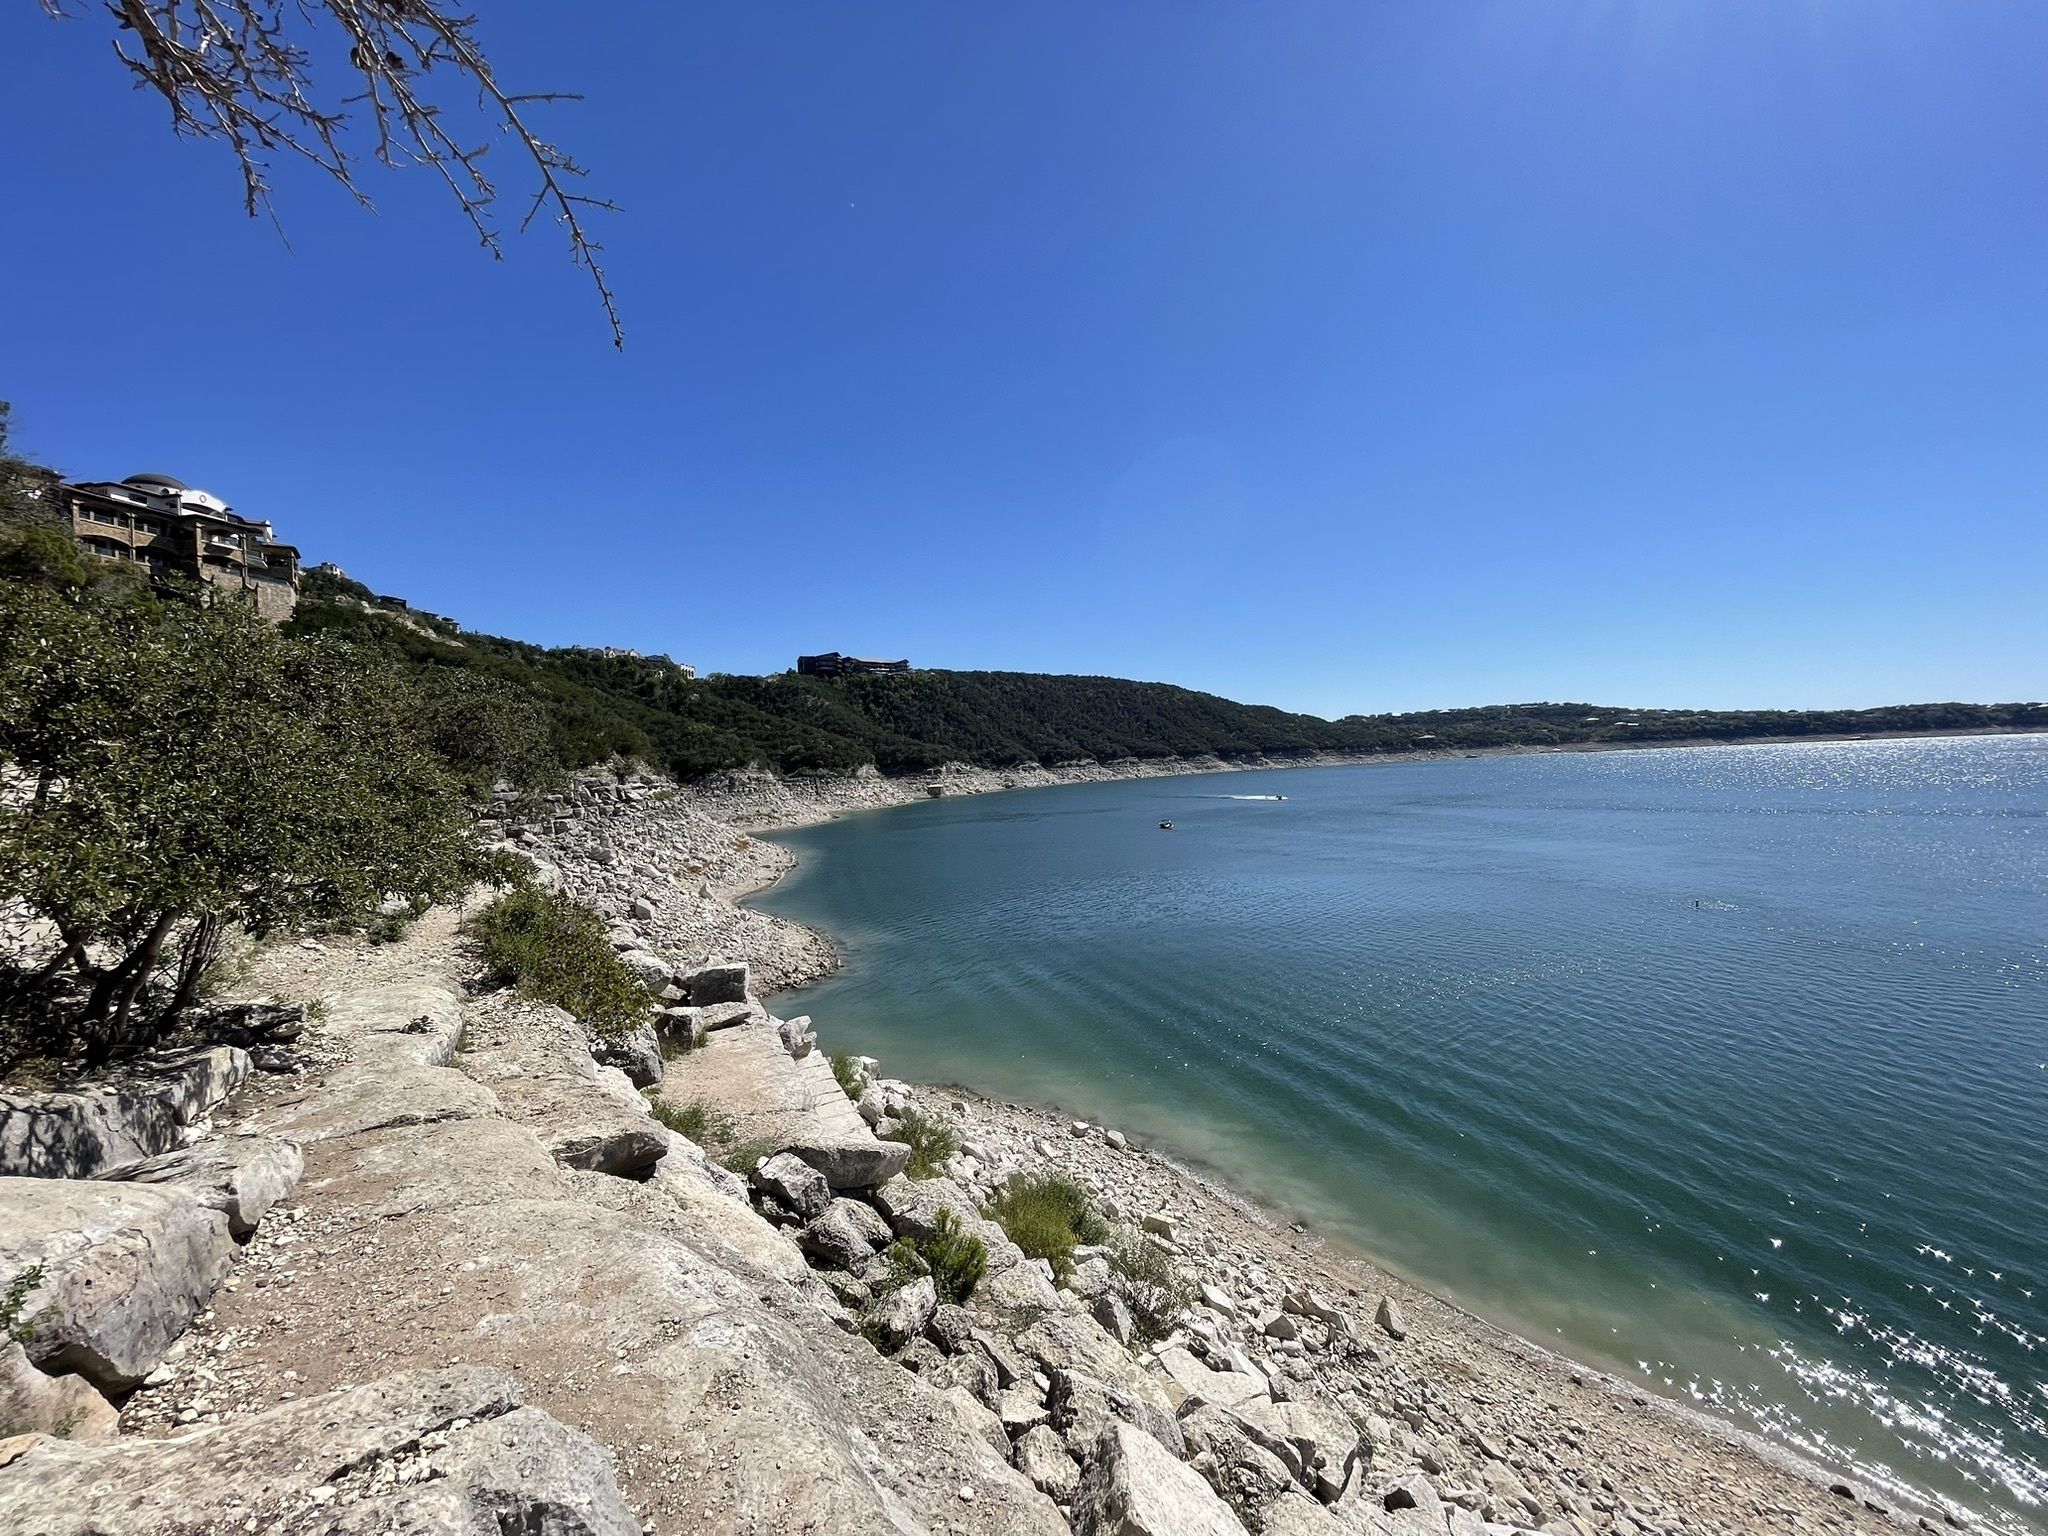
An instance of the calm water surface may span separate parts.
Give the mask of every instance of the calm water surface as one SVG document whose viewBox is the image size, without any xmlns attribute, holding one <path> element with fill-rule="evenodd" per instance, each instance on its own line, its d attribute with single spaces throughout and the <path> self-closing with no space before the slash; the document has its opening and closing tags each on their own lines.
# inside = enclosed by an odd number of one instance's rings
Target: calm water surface
<svg viewBox="0 0 2048 1536">
<path fill-rule="evenodd" d="M 803 998 L 827 1047 L 875 1053 L 890 1072 L 1073 1109 L 1205 1164 L 1483 1315 L 1838 1462 L 1955 1498 L 2003 1525 L 2040 1524 L 2048 1496 L 2048 737 L 1516 757 L 1070 787 L 916 805 L 786 835 L 802 864 L 762 905 L 833 933 L 848 963 Z"/>
</svg>

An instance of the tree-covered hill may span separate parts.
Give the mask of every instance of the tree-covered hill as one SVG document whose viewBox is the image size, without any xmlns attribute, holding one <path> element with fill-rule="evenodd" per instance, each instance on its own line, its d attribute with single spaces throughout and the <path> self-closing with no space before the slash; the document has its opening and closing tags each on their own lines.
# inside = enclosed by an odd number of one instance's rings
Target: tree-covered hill
<svg viewBox="0 0 2048 1536">
<path fill-rule="evenodd" d="M 1321 751 L 1398 753 L 1510 746 L 2048 726 L 2048 706 L 1931 704 L 1858 711 L 1705 711 L 1631 710 L 1577 703 L 1527 704 L 1330 720 L 1232 701 L 1168 684 L 1030 673 L 929 671 L 823 679 L 797 675 L 688 677 L 668 660 L 539 647 L 489 636 L 440 634 L 432 625 L 405 625 L 340 591 L 311 580 L 294 629 L 341 632 L 421 668 L 466 670 L 508 683 L 545 707 L 558 752 L 570 767 L 628 755 L 686 778 L 757 763 L 788 772 L 845 772 L 871 764 L 889 774 L 921 771 L 952 761 L 988 766 L 1211 754 L 1230 759 L 1297 756 Z"/>
</svg>

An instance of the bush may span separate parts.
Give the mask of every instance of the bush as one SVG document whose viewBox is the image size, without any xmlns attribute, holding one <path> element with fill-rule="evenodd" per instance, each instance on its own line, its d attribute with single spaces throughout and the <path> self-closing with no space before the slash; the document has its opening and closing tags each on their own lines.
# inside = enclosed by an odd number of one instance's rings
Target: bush
<svg viewBox="0 0 2048 1536">
<path fill-rule="evenodd" d="M 561 1007 L 601 1034 L 617 1035 L 649 1022 L 653 1008 L 650 996 L 617 957 L 597 916 L 564 895 L 529 886 L 511 890 L 477 915 L 469 925 L 491 980 L 515 986 L 525 996 Z"/>
<path fill-rule="evenodd" d="M 1110 1243 L 1111 1292 L 1123 1302 L 1133 1319 L 1135 1340 L 1147 1345 L 1167 1337 L 1179 1326 L 1192 1300 L 1191 1290 L 1181 1278 L 1171 1256 L 1134 1234 L 1121 1234 Z"/>
<path fill-rule="evenodd" d="M 1064 1280 L 1071 1273 L 1073 1249 L 1080 1243 L 1101 1243 L 1108 1235 L 1108 1226 L 1095 1211 L 1086 1190 L 1069 1178 L 1050 1173 L 1014 1176 L 991 1204 L 989 1214 L 1028 1257 L 1046 1260 L 1052 1265 L 1057 1279 Z"/>
<path fill-rule="evenodd" d="M 847 1052 L 833 1052 L 827 1058 L 835 1079 L 849 1100 L 858 1100 L 862 1087 L 854 1056 Z"/>
<path fill-rule="evenodd" d="M 927 1179 L 939 1176 L 947 1162 L 957 1150 L 958 1142 L 952 1130 L 938 1119 L 915 1109 L 907 1109 L 896 1127 L 887 1133 L 886 1139 L 907 1144 L 911 1150 L 905 1172 L 911 1179 Z"/>
<path fill-rule="evenodd" d="M 898 1239 L 885 1253 L 892 1270 L 887 1288 L 894 1289 L 926 1274 L 932 1278 L 939 1303 L 964 1303 L 972 1294 L 987 1270 L 987 1250 L 979 1238 L 965 1232 L 951 1210 L 940 1211 L 932 1235 Z"/>
</svg>

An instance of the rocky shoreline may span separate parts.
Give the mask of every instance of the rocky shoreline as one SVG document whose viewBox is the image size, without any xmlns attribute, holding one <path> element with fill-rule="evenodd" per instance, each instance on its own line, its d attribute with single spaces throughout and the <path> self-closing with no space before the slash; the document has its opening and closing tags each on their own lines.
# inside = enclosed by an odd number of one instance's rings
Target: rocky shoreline
<svg viewBox="0 0 2048 1536">
<path fill-rule="evenodd" d="M 21 1340 L 0 1362 L 0 1527 L 51 1536 L 180 1536 L 213 1531 L 589 1536 L 793 1531 L 1072 1536 L 1451 1536 L 1865 1532 L 1941 1523 L 1481 1323 L 1103 1126 L 882 1076 L 878 1062 L 825 1060 L 807 1018 L 777 1018 L 760 999 L 830 968 L 822 937 L 735 904 L 791 862 L 757 827 L 919 797 L 930 784 L 787 785 L 744 775 L 691 790 L 633 773 L 584 776 L 543 818 L 494 827 L 551 884 L 599 912 L 623 961 L 663 1002 L 655 1024 L 600 1040 L 569 1015 L 486 984 L 450 910 L 430 911 L 401 942 L 280 940 L 254 959 L 249 1001 L 207 1021 L 242 1042 L 201 1044 L 98 1096 L 42 1093 L 0 1099 L 0 1282 L 24 1276 Z M 1080 1192 L 1091 1229 L 1056 1266 L 989 1215 L 1021 1180 Z M 941 793 L 1007 787 L 960 773 L 939 777 Z"/>
</svg>

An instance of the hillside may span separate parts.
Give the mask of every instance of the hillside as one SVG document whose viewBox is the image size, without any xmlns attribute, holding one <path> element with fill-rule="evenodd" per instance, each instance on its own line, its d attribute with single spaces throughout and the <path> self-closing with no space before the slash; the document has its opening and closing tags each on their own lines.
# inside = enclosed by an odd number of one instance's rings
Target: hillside
<svg viewBox="0 0 2048 1536">
<path fill-rule="evenodd" d="M 1936 703 L 1853 711 L 1642 711 L 1571 701 L 1327 719 L 1237 702 L 1169 684 L 1084 676 L 934 670 L 825 679 L 795 675 L 689 677 L 665 659 L 616 656 L 449 630 L 371 610 L 330 578 L 310 577 L 294 631 L 337 631 L 417 667 L 461 669 L 493 677 L 546 708 L 558 753 L 571 768 L 626 755 L 684 778 L 757 763 L 788 773 L 844 773 L 871 765 L 886 774 L 914 773 L 952 761 L 999 769 L 1025 763 L 1212 755 L 1228 759 L 1298 756 L 1320 752 L 1387 753 L 1612 742 L 2048 727 L 2048 705 Z"/>
</svg>

